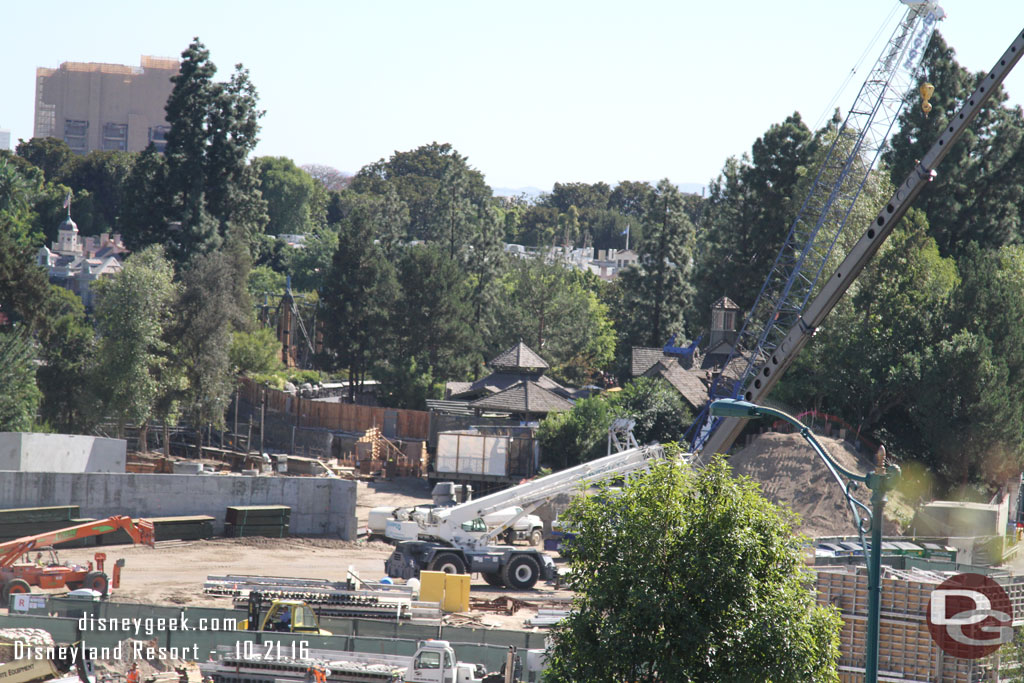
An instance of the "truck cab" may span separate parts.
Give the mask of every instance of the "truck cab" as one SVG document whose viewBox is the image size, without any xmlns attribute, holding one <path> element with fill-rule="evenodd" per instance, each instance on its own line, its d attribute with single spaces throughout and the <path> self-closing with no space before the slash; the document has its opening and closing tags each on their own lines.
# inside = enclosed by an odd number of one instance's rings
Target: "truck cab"
<svg viewBox="0 0 1024 683">
<path fill-rule="evenodd" d="M 447 640 L 429 640 L 421 642 L 413 658 L 412 664 L 405 674 L 404 681 L 408 683 L 481 683 L 490 678 L 482 665 L 458 662 L 454 651 Z"/>
</svg>

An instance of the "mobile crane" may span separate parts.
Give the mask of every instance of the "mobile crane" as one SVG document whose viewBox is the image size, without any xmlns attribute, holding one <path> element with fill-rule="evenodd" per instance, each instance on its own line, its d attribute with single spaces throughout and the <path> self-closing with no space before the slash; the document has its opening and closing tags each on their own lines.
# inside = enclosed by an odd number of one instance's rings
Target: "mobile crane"
<svg viewBox="0 0 1024 683">
<path fill-rule="evenodd" d="M 386 535 L 394 539 L 402 539 L 384 565 L 389 577 L 408 579 L 418 576 L 421 569 L 459 574 L 479 572 L 488 584 L 519 589 L 530 589 L 541 579 L 553 579 L 555 570 L 552 559 L 535 548 L 519 548 L 491 544 L 520 518 L 558 495 L 647 469 L 653 461 L 664 457 L 663 448 L 657 444 L 638 446 L 632 434 L 633 421 L 616 420 L 609 432 L 608 455 L 456 506 L 436 508 L 412 508 L 407 514 L 388 521 Z M 484 520 L 487 515 L 513 506 L 521 511 L 495 526 L 488 526 Z"/>
<path fill-rule="evenodd" d="M 875 217 L 830 277 L 818 284 L 843 225 L 903 102 L 913 94 L 917 69 L 936 22 L 945 15 L 937 3 L 930 0 L 901 0 L 908 8 L 907 15 L 881 55 L 837 137 L 837 143 L 846 136 L 850 152 L 827 160 L 777 257 L 776 262 L 741 330 L 736 348 L 726 363 L 727 367 L 738 353 L 746 354 L 739 379 L 716 381 L 710 391 L 710 399 L 733 397 L 756 403 L 766 396 L 875 254 L 935 173 L 935 169 L 1023 55 L 1024 36 L 1021 32 L 955 115 L 951 115 L 939 137 Z M 725 453 L 744 427 L 743 421 L 736 418 L 711 418 L 705 411 L 694 426 L 693 449 L 703 454 Z M 876 111 L 890 112 L 877 121 L 887 125 L 871 135 L 875 145 L 864 145 L 865 135 L 872 130 Z M 832 214 L 842 216 L 828 231 L 819 232 Z M 850 172 L 858 168 L 859 186 Z M 840 147 L 836 143 L 828 158 Z"/>
<path fill-rule="evenodd" d="M 113 516 L 106 519 L 81 524 L 32 536 L 24 537 L 0 544 L 0 595 L 5 605 L 13 594 L 31 592 L 31 585 L 43 588 L 89 588 L 106 596 L 110 582 L 103 570 L 104 553 L 95 554 L 96 566 L 91 562 L 86 566 L 60 563 L 52 553 L 49 562 L 43 562 L 41 552 L 37 561 L 30 561 L 26 555 L 32 551 L 45 548 L 54 544 L 113 532 L 124 528 L 134 543 L 144 543 L 153 547 L 155 539 L 153 522 L 142 519 L 137 524 L 128 516 Z M 114 588 L 118 585 L 121 563 L 114 566 Z"/>
</svg>

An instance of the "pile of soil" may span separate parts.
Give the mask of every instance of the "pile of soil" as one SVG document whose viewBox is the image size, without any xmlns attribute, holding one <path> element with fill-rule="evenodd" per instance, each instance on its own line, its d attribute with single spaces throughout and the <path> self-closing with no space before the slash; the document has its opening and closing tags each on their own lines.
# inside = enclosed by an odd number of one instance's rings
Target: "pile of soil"
<svg viewBox="0 0 1024 683">
<path fill-rule="evenodd" d="M 756 438 L 751 444 L 732 455 L 728 460 L 735 474 L 747 476 L 761 485 L 763 495 L 774 503 L 787 506 L 800 516 L 799 530 L 811 537 L 855 535 L 856 531 L 848 503 L 835 479 L 819 457 L 799 434 L 765 433 Z M 859 454 L 845 441 L 821 436 L 815 437 L 834 460 L 847 470 L 860 474 L 870 472 L 874 466 L 868 458 Z M 854 493 L 855 497 L 870 508 L 871 491 L 863 484 Z M 887 519 L 882 532 L 888 535 L 899 534 L 899 529 L 895 522 Z"/>
</svg>

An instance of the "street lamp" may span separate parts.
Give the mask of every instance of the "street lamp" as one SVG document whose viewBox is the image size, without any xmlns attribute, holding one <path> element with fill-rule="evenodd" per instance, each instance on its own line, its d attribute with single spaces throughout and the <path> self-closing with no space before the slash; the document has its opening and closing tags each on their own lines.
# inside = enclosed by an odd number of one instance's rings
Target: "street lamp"
<svg viewBox="0 0 1024 683">
<path fill-rule="evenodd" d="M 711 417 L 747 419 L 769 417 L 783 420 L 793 425 L 821 459 L 832 474 L 847 500 L 860 538 L 868 569 L 869 589 L 867 644 L 865 679 L 866 683 L 878 683 L 878 651 L 880 628 L 880 605 L 881 583 L 880 579 L 883 513 L 886 500 L 886 491 L 893 489 L 900 473 L 899 466 L 891 465 L 887 473 L 884 462 L 885 450 L 882 446 L 876 454 L 875 471 L 866 475 L 861 475 L 847 470 L 837 463 L 818 442 L 809 428 L 787 413 L 771 408 L 736 399 L 721 399 L 711 402 L 710 413 Z M 870 510 L 852 495 L 851 488 L 856 488 L 856 482 L 865 483 L 872 491 Z M 865 533 L 869 527 L 871 532 L 871 545 L 865 544 Z M 851 481 L 849 485 L 843 481 L 842 476 Z M 867 516 L 862 517 L 858 508 Z"/>
</svg>

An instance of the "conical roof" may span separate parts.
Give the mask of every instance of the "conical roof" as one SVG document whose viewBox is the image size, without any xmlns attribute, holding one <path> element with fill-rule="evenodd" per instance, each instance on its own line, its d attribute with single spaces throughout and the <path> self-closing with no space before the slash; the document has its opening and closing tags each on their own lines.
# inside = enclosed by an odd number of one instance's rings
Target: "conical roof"
<svg viewBox="0 0 1024 683">
<path fill-rule="evenodd" d="M 500 354 L 489 362 L 489 366 L 495 370 L 500 369 L 504 370 L 513 369 L 522 371 L 541 370 L 549 369 L 549 365 L 538 355 L 521 341 L 518 344 Z"/>
</svg>

